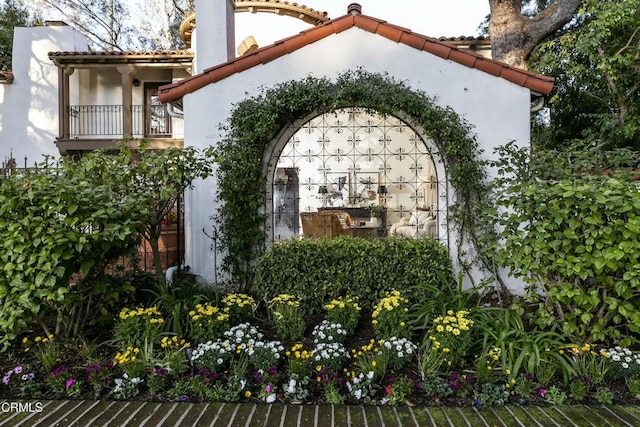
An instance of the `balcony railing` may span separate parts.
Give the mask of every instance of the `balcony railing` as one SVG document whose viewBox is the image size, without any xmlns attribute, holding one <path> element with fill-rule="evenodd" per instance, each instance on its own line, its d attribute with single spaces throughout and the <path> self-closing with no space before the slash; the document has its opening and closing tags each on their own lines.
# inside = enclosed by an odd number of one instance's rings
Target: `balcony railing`
<svg viewBox="0 0 640 427">
<path fill-rule="evenodd" d="M 71 139 L 77 139 L 103 137 L 117 137 L 123 135 L 123 105 L 74 105 L 69 107 L 69 135 Z M 170 138 L 168 137 L 183 138 L 183 120 L 169 116 L 164 105 L 132 105 L 131 120 L 132 126 L 131 133 L 133 137 Z"/>
</svg>

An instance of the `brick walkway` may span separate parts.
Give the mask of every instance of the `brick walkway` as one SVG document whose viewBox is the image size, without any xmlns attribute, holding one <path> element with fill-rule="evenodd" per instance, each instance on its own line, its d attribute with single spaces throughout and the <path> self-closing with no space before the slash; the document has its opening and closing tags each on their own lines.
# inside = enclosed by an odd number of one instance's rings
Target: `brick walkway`
<svg viewBox="0 0 640 427">
<path fill-rule="evenodd" d="M 640 406 L 565 406 L 555 407 L 513 406 L 498 408 L 453 408 L 431 407 L 427 408 L 358 406 L 334 406 L 233 403 L 175 403 L 91 401 L 3 401 L 0 405 L 0 426 L 79 426 L 242 426 L 246 427 L 261 426 L 299 426 L 303 427 L 360 426 L 372 427 L 383 426 L 455 426 L 552 426 L 557 427 L 581 426 L 640 427 Z"/>
</svg>

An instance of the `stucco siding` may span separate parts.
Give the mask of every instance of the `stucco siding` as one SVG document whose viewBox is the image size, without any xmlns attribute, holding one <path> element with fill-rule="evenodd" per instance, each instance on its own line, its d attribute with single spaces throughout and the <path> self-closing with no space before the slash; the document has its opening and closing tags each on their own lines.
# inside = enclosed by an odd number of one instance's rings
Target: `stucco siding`
<svg viewBox="0 0 640 427">
<path fill-rule="evenodd" d="M 480 71 L 412 48 L 372 34 L 358 28 L 351 29 L 331 36 L 263 65 L 259 65 L 202 88 L 185 96 L 185 144 L 202 148 L 217 144 L 223 136 L 218 126 L 226 121 L 234 104 L 259 93 L 261 87 L 271 87 L 277 83 L 301 79 L 307 76 L 335 78 L 339 73 L 361 67 L 370 72 L 387 73 L 398 80 L 408 81 L 411 87 L 433 97 L 438 105 L 450 107 L 472 124 L 480 146 L 486 158 L 492 155 L 493 147 L 513 140 L 521 144 L 529 144 L 529 90 L 505 80 Z M 187 232 L 187 263 L 195 272 L 204 276 L 209 283 L 213 281 L 213 255 L 210 250 L 211 241 L 202 233 L 202 228 L 209 230 L 212 224 L 209 218 L 216 210 L 215 191 L 215 180 L 211 179 L 198 185 L 187 197 L 187 221 L 193 229 Z"/>
</svg>

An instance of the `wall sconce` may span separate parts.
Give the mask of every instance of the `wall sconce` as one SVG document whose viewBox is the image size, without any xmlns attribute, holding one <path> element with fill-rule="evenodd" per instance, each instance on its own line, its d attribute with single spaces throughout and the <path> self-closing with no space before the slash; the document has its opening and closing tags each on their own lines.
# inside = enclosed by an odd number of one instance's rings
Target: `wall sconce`
<svg viewBox="0 0 640 427">
<path fill-rule="evenodd" d="M 139 79 L 135 78 L 132 81 L 133 86 L 137 87 L 140 86 L 140 82 L 141 83 Z"/>
<path fill-rule="evenodd" d="M 319 186 L 318 194 L 319 194 L 322 200 L 322 207 L 325 208 L 326 208 L 326 197 L 328 193 L 327 186 Z"/>
</svg>

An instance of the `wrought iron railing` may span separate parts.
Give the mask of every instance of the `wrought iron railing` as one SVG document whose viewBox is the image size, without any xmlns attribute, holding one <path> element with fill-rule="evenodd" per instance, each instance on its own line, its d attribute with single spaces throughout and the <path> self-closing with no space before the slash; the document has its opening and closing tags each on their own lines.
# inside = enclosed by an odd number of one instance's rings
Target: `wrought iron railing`
<svg viewBox="0 0 640 427">
<path fill-rule="evenodd" d="M 123 105 L 71 105 L 69 109 L 69 135 L 71 139 L 99 137 L 115 137 L 123 135 Z M 131 133 L 133 137 L 183 137 L 183 120 L 169 116 L 164 105 L 133 105 L 131 109 L 131 122 L 132 126 Z"/>
</svg>

